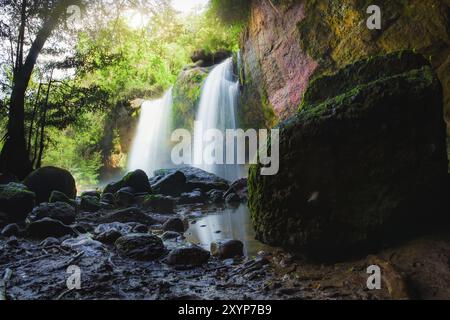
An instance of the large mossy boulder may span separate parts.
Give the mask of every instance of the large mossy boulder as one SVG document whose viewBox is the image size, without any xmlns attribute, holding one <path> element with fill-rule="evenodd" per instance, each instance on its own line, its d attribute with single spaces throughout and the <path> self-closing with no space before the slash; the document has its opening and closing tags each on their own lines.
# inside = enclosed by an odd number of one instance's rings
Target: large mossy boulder
<svg viewBox="0 0 450 320">
<path fill-rule="evenodd" d="M 443 99 L 441 85 L 428 63 L 422 56 L 409 52 L 401 52 L 358 62 L 343 69 L 334 75 L 324 77 L 312 82 L 305 95 L 305 100 L 298 114 L 280 125 L 280 172 L 273 176 L 261 176 L 259 166 L 252 166 L 249 176 L 249 204 L 258 238 L 267 243 L 310 253 L 318 257 L 331 258 L 354 252 L 352 249 L 365 249 L 383 244 L 385 240 L 397 240 L 417 230 L 416 226 L 425 226 L 438 222 L 448 165 L 446 150 L 446 130 L 443 114 Z"/>
<path fill-rule="evenodd" d="M 75 199 L 77 192 L 75 180 L 69 171 L 60 168 L 52 167 L 43 167 L 31 173 L 23 182 L 28 188 L 36 194 L 37 199 L 37 203 L 49 202 L 49 200 L 53 191 L 58 191 L 63 193 L 71 199 Z"/>
<path fill-rule="evenodd" d="M 16 183 L 10 183 L 6 185 L 0 185 L 0 212 L 2 212 L 6 221 L 3 221 L 3 223 L 8 223 L 23 222 L 29 213 L 32 211 L 35 204 L 35 194 L 26 188 L 26 186 Z"/>
</svg>

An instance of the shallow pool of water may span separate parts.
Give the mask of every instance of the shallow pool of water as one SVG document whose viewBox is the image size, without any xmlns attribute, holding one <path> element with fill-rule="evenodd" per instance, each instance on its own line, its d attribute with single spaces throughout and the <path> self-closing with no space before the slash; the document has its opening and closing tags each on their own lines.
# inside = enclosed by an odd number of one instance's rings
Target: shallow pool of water
<svg viewBox="0 0 450 320">
<path fill-rule="evenodd" d="M 194 219 L 190 222 L 190 226 L 185 235 L 188 241 L 197 244 L 209 251 L 211 242 L 218 240 L 230 239 L 243 241 L 244 245 L 244 252 L 247 257 L 255 257 L 260 250 L 268 251 L 268 247 L 255 239 L 255 232 L 251 223 L 249 209 L 245 204 L 237 208 L 230 208 L 220 209 L 205 216 Z"/>
</svg>

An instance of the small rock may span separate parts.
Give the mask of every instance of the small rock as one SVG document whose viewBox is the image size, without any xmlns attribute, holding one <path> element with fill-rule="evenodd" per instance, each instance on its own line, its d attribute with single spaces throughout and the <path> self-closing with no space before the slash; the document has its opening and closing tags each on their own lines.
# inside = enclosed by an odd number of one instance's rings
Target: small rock
<svg viewBox="0 0 450 320">
<path fill-rule="evenodd" d="M 53 203 L 62 202 L 70 205 L 75 208 L 76 206 L 76 202 L 68 197 L 64 193 L 57 191 L 53 191 L 50 197 L 49 202 L 49 203 Z"/>
<path fill-rule="evenodd" d="M 183 221 L 179 218 L 170 218 L 170 219 L 166 221 L 163 225 L 163 230 L 166 231 L 172 231 L 182 233 L 185 231 L 185 226 Z"/>
<path fill-rule="evenodd" d="M 81 198 L 80 207 L 81 210 L 87 212 L 96 212 L 100 210 L 101 208 L 100 202 L 98 198 L 97 197 L 89 196 L 85 196 Z"/>
<path fill-rule="evenodd" d="M 243 256 L 244 254 L 243 249 L 244 251 L 244 246 L 242 242 L 238 240 L 217 240 L 219 241 L 212 242 L 211 245 L 211 254 L 214 256 L 218 257 L 220 259 L 231 259 L 236 257 L 237 256 Z"/>
<path fill-rule="evenodd" d="M 116 248 L 120 255 L 126 257 L 137 260 L 148 261 L 155 260 L 161 257 L 165 252 L 165 247 L 161 239 L 155 235 L 147 234 L 129 234 L 118 239 L 115 243 Z"/>
<path fill-rule="evenodd" d="M 175 249 L 170 252 L 167 258 L 167 262 L 169 265 L 182 266 L 200 266 L 208 262 L 210 257 L 210 253 L 200 247 L 193 245 L 185 247 Z"/>
<path fill-rule="evenodd" d="M 19 242 L 16 236 L 12 236 L 7 240 L 6 244 L 7 242 L 7 245 L 12 246 L 16 246 L 20 243 Z"/>
<path fill-rule="evenodd" d="M 30 223 L 27 227 L 26 232 L 27 230 L 27 234 L 30 238 L 39 239 L 44 239 L 50 237 L 61 237 L 67 235 L 73 235 L 74 233 L 73 229 L 69 226 L 63 224 L 62 222 L 48 218 L 44 218 L 44 219 Z"/>
<path fill-rule="evenodd" d="M 133 226 L 132 232 L 135 233 L 147 233 L 148 231 L 148 227 L 145 225 L 141 224 L 137 224 L 134 228 Z"/>
<path fill-rule="evenodd" d="M 121 232 L 115 229 L 111 229 L 111 230 L 106 231 L 98 235 L 94 236 L 94 240 L 98 241 L 105 244 L 114 244 L 119 238 L 123 236 Z"/>
</svg>

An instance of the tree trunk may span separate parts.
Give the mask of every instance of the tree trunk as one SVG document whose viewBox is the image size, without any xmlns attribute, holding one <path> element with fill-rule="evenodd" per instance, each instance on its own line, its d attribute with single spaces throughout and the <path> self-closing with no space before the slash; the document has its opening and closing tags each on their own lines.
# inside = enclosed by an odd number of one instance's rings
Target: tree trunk
<svg viewBox="0 0 450 320">
<path fill-rule="evenodd" d="M 25 100 L 25 94 L 34 68 L 38 57 L 51 33 L 56 27 L 61 17 L 69 4 L 73 2 L 69 0 L 60 0 L 56 5 L 50 16 L 44 23 L 32 44 L 24 64 L 16 63 L 17 67 L 14 77 L 13 89 L 11 94 L 9 115 L 6 140 L 0 155 L 0 172 L 7 173 L 12 173 L 20 179 L 24 178 L 33 170 L 27 149 L 25 134 L 25 114 L 24 110 Z M 18 49 L 18 59 L 23 55 Z M 23 49 L 19 40 L 18 47 Z"/>
</svg>

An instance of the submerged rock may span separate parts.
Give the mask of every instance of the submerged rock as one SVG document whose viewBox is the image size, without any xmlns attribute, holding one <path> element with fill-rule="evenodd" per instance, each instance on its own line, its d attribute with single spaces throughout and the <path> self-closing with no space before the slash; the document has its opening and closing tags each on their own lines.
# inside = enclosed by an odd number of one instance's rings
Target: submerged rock
<svg viewBox="0 0 450 320">
<path fill-rule="evenodd" d="M 0 211 L 5 215 L 4 219 L 6 223 L 11 222 L 23 222 L 27 216 L 32 210 L 34 206 L 36 197 L 34 193 L 30 191 L 23 185 L 15 183 L 11 183 L 7 185 L 0 185 Z"/>
<path fill-rule="evenodd" d="M 54 203 L 43 203 L 33 209 L 32 213 L 27 217 L 31 221 L 35 221 L 40 220 L 44 218 L 49 218 L 60 221 L 65 224 L 69 225 L 75 222 L 76 217 L 76 213 L 74 208 L 70 205 L 64 202 L 56 202 Z"/>
<path fill-rule="evenodd" d="M 58 191 L 63 193 L 71 199 L 75 199 L 77 193 L 75 180 L 69 171 L 54 167 L 44 167 L 32 172 L 24 181 L 24 183 L 31 191 L 35 192 L 38 203 L 48 202 L 53 191 Z"/>
<path fill-rule="evenodd" d="M 161 257 L 165 252 L 165 247 L 161 239 L 155 235 L 147 234 L 129 234 L 118 239 L 115 244 L 116 248 L 120 255 L 126 257 L 137 260 L 141 260 L 146 261 L 151 260 L 155 260 Z"/>
<path fill-rule="evenodd" d="M 305 101 L 298 115 L 280 125 L 280 172 L 273 176 L 264 176 L 260 174 L 261 166 L 253 166 L 250 170 L 249 185 L 249 204 L 258 238 L 269 244 L 286 246 L 298 250 L 305 250 L 318 256 L 328 257 L 347 253 L 349 248 L 363 248 L 380 245 L 388 238 L 400 238 L 413 231 L 418 224 L 423 226 L 435 223 L 441 209 L 443 182 L 447 174 L 446 135 L 442 104 L 442 91 L 439 81 L 425 59 L 408 51 L 362 61 L 346 67 L 335 75 L 321 78 L 313 82 L 305 95 Z"/>
</svg>

